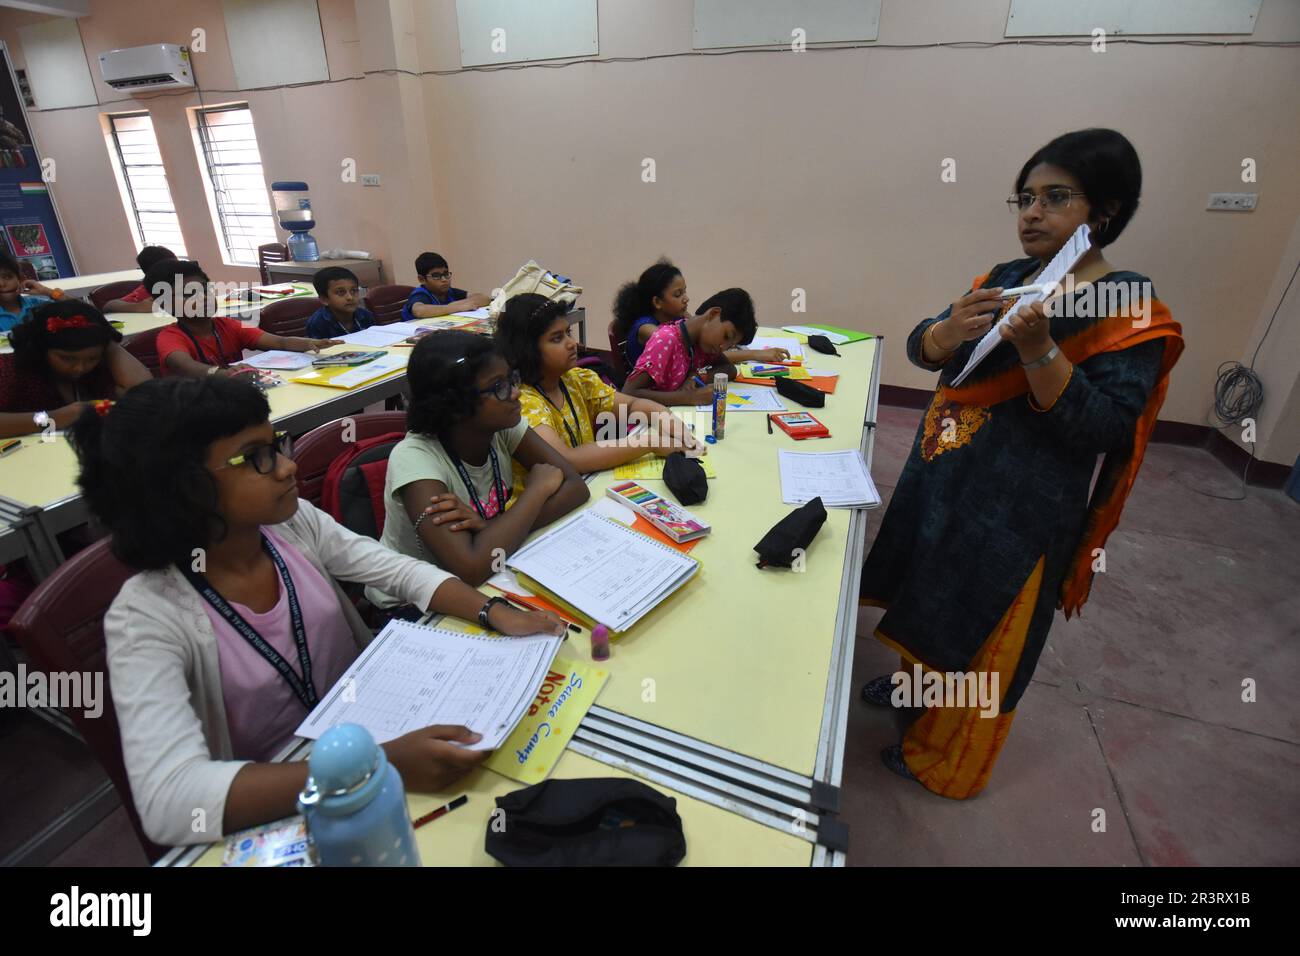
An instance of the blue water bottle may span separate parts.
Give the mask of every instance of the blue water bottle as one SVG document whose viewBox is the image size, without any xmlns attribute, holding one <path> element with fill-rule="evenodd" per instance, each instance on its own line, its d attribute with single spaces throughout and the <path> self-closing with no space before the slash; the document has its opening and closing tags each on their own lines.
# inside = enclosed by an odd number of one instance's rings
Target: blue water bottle
<svg viewBox="0 0 1300 956">
<path fill-rule="evenodd" d="M 400 776 L 367 730 L 357 724 L 341 724 L 328 730 L 317 742 L 309 759 L 309 780 L 299 796 L 298 809 L 305 816 L 321 866 L 421 866 Z"/>
</svg>

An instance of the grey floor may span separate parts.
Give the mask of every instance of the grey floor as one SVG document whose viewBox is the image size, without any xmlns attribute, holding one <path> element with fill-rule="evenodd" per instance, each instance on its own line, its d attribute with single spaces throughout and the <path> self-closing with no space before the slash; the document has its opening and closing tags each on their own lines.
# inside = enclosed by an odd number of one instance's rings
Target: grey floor
<svg viewBox="0 0 1300 956">
<path fill-rule="evenodd" d="M 1245 501 L 1219 501 L 1196 492 L 1237 495 L 1240 483 L 1204 450 L 1152 444 L 1121 521 L 1107 546 L 1107 573 L 1098 576 L 1082 616 L 1067 623 L 1060 615 L 987 789 L 973 801 L 948 801 L 884 770 L 878 752 L 899 736 L 893 715 L 853 700 L 846 749 L 844 817 L 851 829 L 851 865 L 1259 865 L 1300 863 L 1300 614 L 1300 506 L 1279 492 L 1251 487 Z M 0 732 L 0 858 L 103 779 L 89 753 L 36 718 L 24 715 Z M 145 859 L 120 808 L 53 861 L 57 865 L 140 865 Z M 906 458 L 921 412 L 881 406 L 873 472 L 886 502 Z M 898 659 L 870 637 L 881 611 L 863 610 L 855 656 L 855 686 L 895 668 Z M 1242 702 L 1242 683 L 1254 680 L 1256 701 Z M 881 512 L 875 512 L 868 538 L 875 534 Z"/>
<path fill-rule="evenodd" d="M 1300 505 L 1278 491 L 1250 487 L 1246 501 L 1219 501 L 1196 492 L 1238 495 L 1241 483 L 1206 451 L 1186 447 L 1151 444 L 1117 530 L 1107 543 L 1107 573 L 1098 575 L 1081 617 L 1058 618 L 986 790 L 971 801 L 949 801 L 891 773 L 880 763 L 879 750 L 900 739 L 895 717 L 855 699 L 848 727 L 844 783 L 851 865 L 1283 865 L 1300 863 L 1300 521 Z M 922 413 L 882 406 L 872 471 L 886 501 L 900 472 Z M 898 658 L 870 636 L 883 611 L 861 610 L 853 686 L 897 668 Z M 1254 681 L 1256 702 L 1242 702 L 1243 680 Z M 872 516 L 869 542 L 879 525 L 880 512 Z"/>
</svg>

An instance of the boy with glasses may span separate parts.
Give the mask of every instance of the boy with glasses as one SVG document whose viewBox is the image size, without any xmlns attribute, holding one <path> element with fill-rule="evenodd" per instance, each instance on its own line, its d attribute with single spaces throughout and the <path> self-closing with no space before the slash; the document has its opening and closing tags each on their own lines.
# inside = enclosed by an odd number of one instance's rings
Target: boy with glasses
<svg viewBox="0 0 1300 956">
<path fill-rule="evenodd" d="M 434 318 L 472 310 L 488 305 L 491 300 L 489 296 L 479 293 L 470 293 L 451 286 L 451 274 L 447 261 L 440 254 L 425 251 L 414 262 L 421 285 L 412 291 L 403 309 L 402 317 L 404 321 Z"/>
</svg>

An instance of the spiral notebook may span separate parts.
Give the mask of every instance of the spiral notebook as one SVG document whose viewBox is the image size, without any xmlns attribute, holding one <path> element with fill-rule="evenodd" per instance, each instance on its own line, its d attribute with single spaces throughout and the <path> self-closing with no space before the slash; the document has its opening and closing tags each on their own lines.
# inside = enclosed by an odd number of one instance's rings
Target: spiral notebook
<svg viewBox="0 0 1300 956">
<path fill-rule="evenodd" d="M 394 619 L 377 636 L 296 730 L 298 736 L 316 740 L 330 728 L 341 723 L 355 723 L 365 727 L 379 744 L 434 724 L 465 725 L 483 737 L 468 750 L 494 749 L 506 740 L 525 714 L 547 674 L 562 640 L 555 636 L 502 637 L 466 634 Z"/>
<path fill-rule="evenodd" d="M 625 631 L 692 578 L 700 568 L 700 561 L 593 511 L 584 511 L 568 522 L 545 533 L 523 547 L 507 561 L 508 567 L 520 574 L 528 585 L 536 585 L 592 622 L 603 624 L 613 633 Z"/>
</svg>

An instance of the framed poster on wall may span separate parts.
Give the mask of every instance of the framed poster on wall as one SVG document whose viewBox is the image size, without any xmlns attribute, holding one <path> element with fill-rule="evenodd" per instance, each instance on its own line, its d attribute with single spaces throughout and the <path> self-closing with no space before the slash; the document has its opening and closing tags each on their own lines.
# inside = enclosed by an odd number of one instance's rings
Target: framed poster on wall
<svg viewBox="0 0 1300 956">
<path fill-rule="evenodd" d="M 76 275 L 76 270 L 30 129 L 23 100 L 6 46 L 0 41 L 0 250 L 16 257 L 24 275 L 44 281 Z"/>
</svg>

